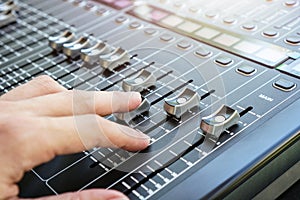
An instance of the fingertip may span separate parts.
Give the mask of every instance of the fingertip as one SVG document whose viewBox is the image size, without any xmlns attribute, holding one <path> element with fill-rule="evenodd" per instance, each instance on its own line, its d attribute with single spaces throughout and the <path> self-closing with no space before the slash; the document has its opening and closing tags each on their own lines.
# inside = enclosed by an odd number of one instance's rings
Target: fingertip
<svg viewBox="0 0 300 200">
<path fill-rule="evenodd" d="M 131 101 L 130 105 L 130 109 L 134 109 L 138 107 L 141 103 L 142 101 L 141 94 L 138 92 L 130 92 L 130 103 Z"/>
</svg>

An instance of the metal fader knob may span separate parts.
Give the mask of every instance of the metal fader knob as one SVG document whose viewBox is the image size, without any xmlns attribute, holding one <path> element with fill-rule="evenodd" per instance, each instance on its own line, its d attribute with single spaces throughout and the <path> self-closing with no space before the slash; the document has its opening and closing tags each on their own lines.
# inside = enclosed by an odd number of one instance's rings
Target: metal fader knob
<svg viewBox="0 0 300 200">
<path fill-rule="evenodd" d="M 81 49 L 89 47 L 90 45 L 89 39 L 86 37 L 80 37 L 80 38 L 72 42 L 63 44 L 63 50 L 64 54 L 72 58 L 74 58 L 80 55 Z"/>
<path fill-rule="evenodd" d="M 176 116 L 178 119 L 184 113 L 188 110 L 194 107 L 199 105 L 200 101 L 200 97 L 198 93 L 188 88 L 185 89 L 185 90 L 181 92 L 178 96 L 169 99 L 165 99 L 164 108 L 165 110 L 168 114 Z"/>
<path fill-rule="evenodd" d="M 120 47 L 119 47 L 114 50 L 114 51 L 109 54 L 108 54 L 101 56 L 99 61 L 101 66 L 106 69 L 111 70 L 112 70 L 121 65 L 130 61 L 130 57 L 127 51 L 123 49 Z"/>
<path fill-rule="evenodd" d="M 85 62 L 91 64 L 91 65 L 99 61 L 99 56 L 107 54 L 111 52 L 111 47 L 107 44 L 101 41 L 99 42 L 93 46 L 89 48 L 83 49 L 81 51 L 81 59 Z"/>
<path fill-rule="evenodd" d="M 15 11 L 13 10 L 6 10 L 8 11 L 0 12 L 0 27 L 2 27 L 16 21 L 17 15 Z"/>
<path fill-rule="evenodd" d="M 53 49 L 57 51 L 58 51 L 62 50 L 63 46 L 63 44 L 73 41 L 74 37 L 75 39 L 75 34 L 68 30 L 60 34 L 55 36 L 51 36 L 48 38 L 49 42 L 49 46 Z"/>
<path fill-rule="evenodd" d="M 145 112 L 149 111 L 150 107 L 150 104 L 148 100 L 147 99 L 143 99 L 143 100 L 139 106 L 139 107 L 134 110 L 130 112 L 124 113 L 119 113 L 115 114 L 115 117 L 120 120 L 124 121 L 128 123 L 129 122 L 137 116 Z"/>
<path fill-rule="evenodd" d="M 240 117 L 239 113 L 235 110 L 229 107 L 230 106 L 223 105 L 223 106 L 219 108 L 216 112 L 207 117 L 203 117 L 201 122 L 200 127 L 206 134 L 209 134 L 218 139 L 223 131 L 232 126 L 238 123 Z"/>
<path fill-rule="evenodd" d="M 140 92 L 149 87 L 155 85 L 156 81 L 156 77 L 150 72 L 144 69 L 143 70 L 139 72 L 136 76 L 129 78 L 125 79 L 122 84 L 122 87 L 124 91 L 135 91 Z"/>
</svg>

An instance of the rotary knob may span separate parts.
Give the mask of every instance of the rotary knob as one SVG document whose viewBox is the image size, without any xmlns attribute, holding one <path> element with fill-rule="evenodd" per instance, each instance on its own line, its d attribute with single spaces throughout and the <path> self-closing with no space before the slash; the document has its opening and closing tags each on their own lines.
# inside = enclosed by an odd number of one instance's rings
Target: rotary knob
<svg viewBox="0 0 300 200">
<path fill-rule="evenodd" d="M 174 97 L 169 99 L 165 99 L 164 108 L 167 113 L 176 117 L 180 119 L 181 115 L 190 109 L 194 107 L 199 105 L 201 99 L 198 93 L 188 88 L 187 88 L 178 95 Z"/>
<path fill-rule="evenodd" d="M 156 82 L 156 77 L 150 72 L 144 69 L 141 71 L 136 75 L 135 76 L 124 80 L 122 84 L 122 87 L 124 91 L 135 91 L 140 92 L 147 88 L 151 86 L 154 86 Z"/>
</svg>

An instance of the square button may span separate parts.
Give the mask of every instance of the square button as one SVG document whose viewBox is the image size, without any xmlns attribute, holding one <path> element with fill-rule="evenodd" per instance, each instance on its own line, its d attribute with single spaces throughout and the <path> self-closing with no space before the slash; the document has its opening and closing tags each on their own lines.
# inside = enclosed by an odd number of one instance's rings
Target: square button
<svg viewBox="0 0 300 200">
<path fill-rule="evenodd" d="M 162 23 L 172 27 L 174 27 L 180 24 L 184 21 L 183 19 L 179 17 L 174 15 L 171 15 L 165 18 L 161 21 Z"/>
<path fill-rule="evenodd" d="M 281 79 L 277 80 L 277 81 L 273 83 L 273 86 L 278 89 L 285 91 L 289 91 L 293 90 L 296 86 L 296 84 L 292 82 L 285 79 Z"/>
<path fill-rule="evenodd" d="M 238 42 L 239 40 L 240 42 L 240 39 L 236 37 L 226 34 L 221 34 L 221 35 L 217 37 L 212 41 L 214 41 L 225 46 L 229 47 Z"/>
<path fill-rule="evenodd" d="M 201 25 L 188 21 L 185 21 L 185 22 L 178 26 L 178 28 L 186 32 L 191 33 L 195 31 L 200 28 L 201 28 Z"/>
<path fill-rule="evenodd" d="M 205 27 L 201 29 L 195 33 L 196 35 L 206 39 L 211 39 L 216 36 L 220 34 L 220 32 L 216 30 L 209 28 Z"/>
<path fill-rule="evenodd" d="M 239 43 L 234 46 L 233 48 L 246 53 L 252 54 L 256 52 L 262 48 L 260 45 L 254 44 L 250 42 L 246 41 L 243 41 Z"/>
</svg>

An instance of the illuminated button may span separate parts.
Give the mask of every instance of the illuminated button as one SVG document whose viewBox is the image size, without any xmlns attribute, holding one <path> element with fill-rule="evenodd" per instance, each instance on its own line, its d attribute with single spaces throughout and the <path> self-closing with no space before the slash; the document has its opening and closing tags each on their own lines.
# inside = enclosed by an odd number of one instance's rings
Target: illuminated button
<svg viewBox="0 0 300 200">
<path fill-rule="evenodd" d="M 147 28 L 147 30 L 146 28 L 144 32 L 148 35 L 155 35 L 158 31 L 156 29 L 152 28 Z"/>
<path fill-rule="evenodd" d="M 300 37 L 296 36 L 289 36 L 291 37 L 287 37 L 285 40 L 286 43 L 293 45 L 300 45 Z"/>
<path fill-rule="evenodd" d="M 201 29 L 195 33 L 196 35 L 206 39 L 210 39 L 220 34 L 220 32 L 216 30 L 209 28 L 205 27 Z"/>
<path fill-rule="evenodd" d="M 215 62 L 220 65 L 224 66 L 228 66 L 233 63 L 233 60 L 231 58 L 223 56 L 219 56 L 219 57 L 215 59 Z"/>
<path fill-rule="evenodd" d="M 256 29 L 256 25 L 254 24 L 249 24 L 251 23 L 242 25 L 242 28 L 245 30 L 252 31 Z"/>
<path fill-rule="evenodd" d="M 252 42 L 244 41 L 242 41 L 240 42 L 233 47 L 235 49 L 239 50 L 239 51 L 247 53 L 252 54 L 256 52 L 262 48 L 263 47 L 259 45 Z"/>
<path fill-rule="evenodd" d="M 201 25 L 188 21 L 187 21 L 183 23 L 178 26 L 177 28 L 179 28 L 179 29 L 189 33 L 191 33 L 195 31 L 200 28 L 201 28 Z"/>
<path fill-rule="evenodd" d="M 263 31 L 263 35 L 267 37 L 274 37 L 278 36 L 278 32 L 274 30 L 270 30 L 272 29 Z"/>
<path fill-rule="evenodd" d="M 120 1 L 115 1 L 114 5 L 118 8 L 121 9 L 131 6 L 133 3 L 132 1 L 126 0 L 122 0 Z"/>
<path fill-rule="evenodd" d="M 117 17 L 115 21 L 118 23 L 123 23 L 127 21 L 128 19 L 128 18 L 124 16 L 120 16 L 118 17 Z"/>
<path fill-rule="evenodd" d="M 50 47 L 55 50 L 59 51 L 62 50 L 63 44 L 73 41 L 74 37 L 75 39 L 75 34 L 68 30 L 60 34 L 55 36 L 51 36 L 48 38 Z"/>
<path fill-rule="evenodd" d="M 172 35 L 168 34 L 164 34 L 159 38 L 163 41 L 168 42 L 174 39 L 174 37 Z"/>
<path fill-rule="evenodd" d="M 81 52 L 81 59 L 85 62 L 91 64 L 93 64 L 99 61 L 99 56 L 107 54 L 111 52 L 111 47 L 107 44 L 103 42 L 98 42 L 98 43 L 91 47 L 92 48 L 82 49 Z"/>
<path fill-rule="evenodd" d="M 182 18 L 175 15 L 171 15 L 165 18 L 161 21 L 162 23 L 172 27 L 174 27 L 180 24 L 184 21 Z"/>
<path fill-rule="evenodd" d="M 122 87 L 124 91 L 135 91 L 140 92 L 147 88 L 151 86 L 154 86 L 156 82 L 156 77 L 150 72 L 144 69 L 143 70 L 133 77 L 125 79 L 122 84 Z"/>
<path fill-rule="evenodd" d="M 139 106 L 134 110 L 130 112 L 124 113 L 117 113 L 113 115 L 118 119 L 122 121 L 124 121 L 128 123 L 133 119 L 139 115 L 140 115 L 148 111 L 149 111 L 150 107 L 150 104 L 148 100 L 147 99 L 143 99 L 143 100 Z"/>
<path fill-rule="evenodd" d="M 209 116 L 205 117 L 202 118 L 200 125 L 201 130 L 205 133 L 206 133 L 206 138 L 204 139 L 212 139 L 216 141 L 218 140 L 222 132 L 234 125 L 237 124 L 240 119 L 240 117 L 239 113 L 235 110 L 229 107 L 230 106 L 223 105 L 215 112 Z"/>
<path fill-rule="evenodd" d="M 241 40 L 239 39 L 241 38 L 238 38 L 228 34 L 221 34 L 221 35 L 213 39 L 213 41 L 214 41 L 220 44 L 228 47 L 231 46 Z"/>
<path fill-rule="evenodd" d="M 138 22 L 133 22 L 131 23 L 130 23 L 129 27 L 132 29 L 137 29 L 143 26 L 142 25 L 142 24 Z"/>
<path fill-rule="evenodd" d="M 246 65 L 242 66 L 236 69 L 237 72 L 241 74 L 246 76 L 250 76 L 254 74 L 254 72 L 255 74 L 257 70 L 254 68 L 250 66 Z"/>
<path fill-rule="evenodd" d="M 126 63 L 129 63 L 130 59 L 130 57 L 127 51 L 119 47 L 120 48 L 117 48 L 112 52 L 108 54 L 101 56 L 99 62 L 102 67 L 106 69 L 111 70 L 115 69 L 117 67 Z"/>
<path fill-rule="evenodd" d="M 203 48 L 198 49 L 196 52 L 195 50 L 195 55 L 202 57 L 205 57 L 203 58 L 208 57 L 212 55 L 212 52 L 207 49 Z"/>
<path fill-rule="evenodd" d="M 293 90 L 296 86 L 296 84 L 292 82 L 285 79 L 281 79 L 277 80 L 277 81 L 273 83 L 273 86 L 278 89 L 285 91 L 289 91 Z"/>
<path fill-rule="evenodd" d="M 291 7 L 298 5 L 298 0 L 286 0 L 284 3 L 286 6 Z"/>
<path fill-rule="evenodd" d="M 179 47 L 183 49 L 187 49 L 191 47 L 193 45 L 191 43 L 185 40 L 180 41 L 177 45 Z"/>
<path fill-rule="evenodd" d="M 200 101 L 200 97 L 197 92 L 195 92 L 192 90 L 187 88 L 178 95 L 174 97 L 169 99 L 165 99 L 164 108 L 167 113 L 174 116 L 178 118 L 187 111 L 192 108 L 199 105 Z"/>
<path fill-rule="evenodd" d="M 74 41 L 75 42 L 67 43 L 63 44 L 63 53 L 68 56 L 72 58 L 74 58 L 80 55 L 81 50 L 85 48 L 88 48 L 90 45 L 89 39 L 86 37 L 80 37 L 79 39 Z"/>
</svg>

